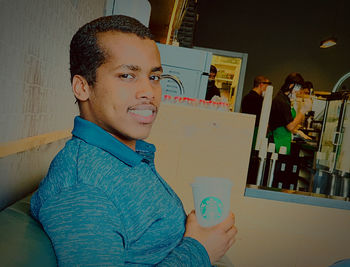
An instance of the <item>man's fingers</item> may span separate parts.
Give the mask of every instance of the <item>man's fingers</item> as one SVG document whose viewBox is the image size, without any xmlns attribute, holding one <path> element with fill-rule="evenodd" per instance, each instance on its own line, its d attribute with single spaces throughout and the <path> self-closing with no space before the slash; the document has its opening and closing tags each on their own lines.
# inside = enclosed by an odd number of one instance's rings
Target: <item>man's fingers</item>
<svg viewBox="0 0 350 267">
<path fill-rule="evenodd" d="M 231 247 L 236 240 L 235 235 L 236 237 L 237 231 L 236 227 L 233 226 L 231 229 L 226 232 L 229 242 L 228 240 L 228 247 L 227 249 Z"/>
<path fill-rule="evenodd" d="M 226 233 L 232 226 L 233 226 L 235 222 L 235 218 L 233 213 L 231 211 L 230 213 L 226 219 L 222 222 L 221 221 L 220 225 Z"/>
<path fill-rule="evenodd" d="M 237 233 L 238 232 L 236 227 L 234 226 L 232 226 L 226 233 L 228 237 L 229 239 L 230 237 L 230 239 L 234 237 Z"/>
<path fill-rule="evenodd" d="M 231 238 L 228 244 L 228 248 L 229 248 L 233 245 L 236 240 L 233 236 L 232 240 Z"/>
<path fill-rule="evenodd" d="M 195 214 L 195 210 L 194 209 L 190 211 L 192 212 L 189 213 L 189 216 L 191 214 Z"/>
</svg>

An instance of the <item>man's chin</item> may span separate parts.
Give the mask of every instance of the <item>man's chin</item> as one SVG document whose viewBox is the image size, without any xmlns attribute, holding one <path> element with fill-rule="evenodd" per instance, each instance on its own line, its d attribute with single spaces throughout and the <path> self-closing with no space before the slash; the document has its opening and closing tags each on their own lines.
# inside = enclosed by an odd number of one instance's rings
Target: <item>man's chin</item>
<svg viewBox="0 0 350 267">
<path fill-rule="evenodd" d="M 148 124 L 150 125 L 145 125 L 140 128 L 142 129 L 135 129 L 134 133 L 131 135 L 130 136 L 132 139 L 137 140 L 143 140 L 149 137 L 149 136 L 151 132 L 152 124 Z"/>
<path fill-rule="evenodd" d="M 119 140 L 124 143 L 132 143 L 133 141 L 142 140 L 148 138 L 151 132 L 152 124 L 148 124 L 150 125 L 143 125 L 141 126 L 139 125 L 135 127 L 129 128 L 128 131 L 115 131 L 112 133 L 111 131 L 110 133 Z"/>
<path fill-rule="evenodd" d="M 148 138 L 150 134 L 150 131 L 149 131 L 145 133 L 143 133 L 138 135 L 137 138 L 134 139 L 138 140 L 143 140 Z"/>
</svg>

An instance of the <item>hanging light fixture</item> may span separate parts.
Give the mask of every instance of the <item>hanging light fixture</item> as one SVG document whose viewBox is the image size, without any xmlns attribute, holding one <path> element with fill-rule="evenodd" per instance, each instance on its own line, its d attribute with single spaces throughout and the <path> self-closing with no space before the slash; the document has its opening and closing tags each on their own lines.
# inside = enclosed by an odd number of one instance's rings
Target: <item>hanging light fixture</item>
<svg viewBox="0 0 350 267">
<path fill-rule="evenodd" d="M 332 34 L 329 36 L 332 36 L 320 42 L 320 48 L 328 48 L 333 46 L 337 44 L 337 38 L 335 38 L 335 34 L 337 25 L 338 14 L 339 8 L 338 3 L 339 5 L 339 1 L 335 2 L 335 8 L 333 24 L 331 27 Z"/>
<path fill-rule="evenodd" d="M 320 47 L 321 48 L 328 48 L 337 44 L 337 39 L 334 37 L 330 37 L 332 38 L 328 38 L 322 41 L 321 40 Z"/>
</svg>

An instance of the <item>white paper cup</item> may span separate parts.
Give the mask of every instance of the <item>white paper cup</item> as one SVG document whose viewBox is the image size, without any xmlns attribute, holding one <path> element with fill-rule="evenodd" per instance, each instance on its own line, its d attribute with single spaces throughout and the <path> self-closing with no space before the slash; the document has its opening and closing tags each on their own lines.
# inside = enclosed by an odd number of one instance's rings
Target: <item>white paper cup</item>
<svg viewBox="0 0 350 267">
<path fill-rule="evenodd" d="M 200 225 L 205 227 L 209 227 L 217 224 L 224 220 L 228 216 L 230 209 L 230 203 L 232 184 L 231 180 L 225 178 L 203 177 L 196 177 L 195 182 L 191 184 L 193 193 L 194 203 L 197 219 Z"/>
</svg>

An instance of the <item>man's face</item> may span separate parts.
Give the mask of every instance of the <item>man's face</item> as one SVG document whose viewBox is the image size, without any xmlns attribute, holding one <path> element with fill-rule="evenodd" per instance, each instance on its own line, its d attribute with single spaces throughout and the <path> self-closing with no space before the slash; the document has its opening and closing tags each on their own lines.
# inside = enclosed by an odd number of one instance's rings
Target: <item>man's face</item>
<svg viewBox="0 0 350 267">
<path fill-rule="evenodd" d="M 210 72 L 209 75 L 209 80 L 213 81 L 214 79 L 215 81 L 216 73 L 214 72 Z"/>
<path fill-rule="evenodd" d="M 298 97 L 302 97 L 306 95 L 309 95 L 310 93 L 309 89 L 307 88 L 301 88 L 297 93 L 296 91 L 296 96 Z"/>
<path fill-rule="evenodd" d="M 261 82 L 261 88 L 262 92 L 265 92 L 267 88 L 271 83 L 269 80 L 264 80 L 266 81 Z"/>
<path fill-rule="evenodd" d="M 157 114 L 161 98 L 160 76 L 162 72 L 159 51 L 154 41 L 147 39 L 142 39 L 133 34 L 129 34 L 117 32 L 108 32 L 98 34 L 98 44 L 105 51 L 106 57 L 106 62 L 99 67 L 96 72 L 96 84 L 91 88 L 89 98 L 87 101 L 87 111 L 83 117 L 88 120 L 100 126 L 119 140 L 133 149 L 135 148 L 136 140 L 147 138 Z"/>
</svg>

